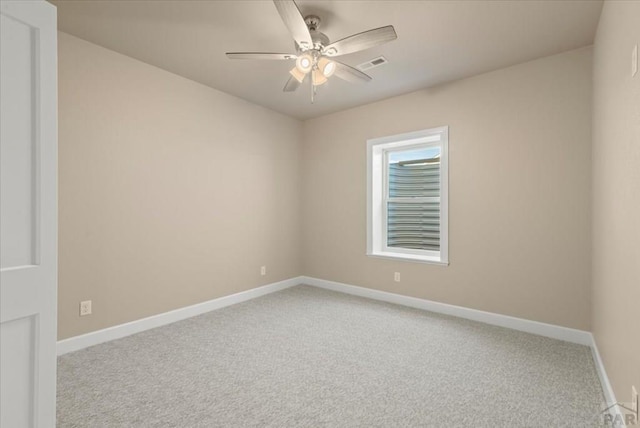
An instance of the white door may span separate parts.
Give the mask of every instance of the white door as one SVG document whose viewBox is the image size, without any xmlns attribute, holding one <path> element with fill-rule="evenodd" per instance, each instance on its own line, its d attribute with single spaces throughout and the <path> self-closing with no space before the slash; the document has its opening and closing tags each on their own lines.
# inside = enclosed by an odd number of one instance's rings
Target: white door
<svg viewBox="0 0 640 428">
<path fill-rule="evenodd" d="M 57 218 L 57 40 L 55 7 L 44 1 L 2 1 L 0 5 L 0 283 L 0 427 L 5 428 L 38 427 L 54 427 L 56 414 Z"/>
</svg>

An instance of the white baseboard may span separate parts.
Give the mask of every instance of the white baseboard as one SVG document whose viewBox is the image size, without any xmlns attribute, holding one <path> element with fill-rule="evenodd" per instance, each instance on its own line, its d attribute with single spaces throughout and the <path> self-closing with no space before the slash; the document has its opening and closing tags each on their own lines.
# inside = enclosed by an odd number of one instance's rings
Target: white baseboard
<svg viewBox="0 0 640 428">
<path fill-rule="evenodd" d="M 361 287 L 315 278 L 303 276 L 299 279 L 301 283 L 326 289 L 406 306 L 425 310 L 503 327 L 587 346 L 591 346 L 593 340 L 590 332 L 560 326 L 483 311 L 397 294 Z"/>
<path fill-rule="evenodd" d="M 182 308 L 119 325 L 62 340 L 57 342 L 57 354 L 61 355 L 112 340 L 124 337 L 147 330 L 182 320 L 211 311 L 246 301 L 294 286 L 302 283 L 302 276 L 289 279 L 230 295 Z"/>
<path fill-rule="evenodd" d="M 613 406 L 608 410 L 614 417 L 619 416 L 618 420 L 623 422 L 624 427 L 624 418 L 622 410 L 618 406 L 616 397 L 605 370 L 604 364 L 599 353 L 595 339 L 592 333 L 591 335 L 591 343 L 590 345 L 597 373 L 603 390 L 606 406 Z"/>
</svg>

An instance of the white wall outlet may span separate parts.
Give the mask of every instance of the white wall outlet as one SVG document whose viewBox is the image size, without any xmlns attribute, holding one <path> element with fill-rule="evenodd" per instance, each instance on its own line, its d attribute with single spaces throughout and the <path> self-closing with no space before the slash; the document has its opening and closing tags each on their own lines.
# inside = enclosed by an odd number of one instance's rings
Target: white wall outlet
<svg viewBox="0 0 640 428">
<path fill-rule="evenodd" d="M 394 281 L 396 282 L 400 282 L 401 278 L 401 277 L 399 272 L 395 272 L 394 275 Z"/>
<path fill-rule="evenodd" d="M 92 303 L 91 299 L 86 301 L 81 301 L 80 304 L 80 316 L 84 316 L 89 315 L 92 313 Z"/>
<path fill-rule="evenodd" d="M 638 404 L 639 400 L 638 393 L 635 387 L 636 386 L 632 386 L 632 407 L 633 411 L 637 414 L 638 410 Z"/>
<path fill-rule="evenodd" d="M 633 78 L 637 74 L 638 68 L 638 45 L 636 44 L 632 50 L 631 60 L 632 62 L 632 69 L 631 74 Z"/>
<path fill-rule="evenodd" d="M 266 266 L 261 266 L 260 270 L 260 274 L 263 276 L 266 275 Z"/>
</svg>

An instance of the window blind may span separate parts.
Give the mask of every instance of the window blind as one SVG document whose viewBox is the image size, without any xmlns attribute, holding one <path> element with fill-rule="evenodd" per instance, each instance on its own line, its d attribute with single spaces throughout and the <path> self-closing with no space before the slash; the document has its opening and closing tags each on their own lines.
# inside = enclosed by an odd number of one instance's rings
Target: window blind
<svg viewBox="0 0 640 428">
<path fill-rule="evenodd" d="M 387 234 L 387 246 L 391 247 L 438 251 L 440 250 L 440 162 L 436 163 L 410 164 L 395 163 L 388 165 Z"/>
</svg>

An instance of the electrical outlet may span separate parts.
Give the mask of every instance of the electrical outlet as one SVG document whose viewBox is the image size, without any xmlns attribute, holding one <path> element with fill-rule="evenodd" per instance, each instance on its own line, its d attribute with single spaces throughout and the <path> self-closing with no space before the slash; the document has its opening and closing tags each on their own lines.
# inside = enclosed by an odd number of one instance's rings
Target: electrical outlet
<svg viewBox="0 0 640 428">
<path fill-rule="evenodd" d="M 632 61 L 632 65 L 631 74 L 633 78 L 636 74 L 638 70 L 638 45 L 636 44 L 632 50 L 632 57 L 631 55 Z"/>
<path fill-rule="evenodd" d="M 91 299 L 86 301 L 81 301 L 80 304 L 80 316 L 84 316 L 89 315 L 92 313 L 92 303 Z"/>
<path fill-rule="evenodd" d="M 400 282 L 401 278 L 401 277 L 399 272 L 395 272 L 394 275 L 394 281 L 396 282 Z"/>
<path fill-rule="evenodd" d="M 266 266 L 261 266 L 260 271 L 260 272 L 262 276 L 266 275 Z"/>
<path fill-rule="evenodd" d="M 632 386 L 632 406 L 633 412 L 638 412 L 638 403 L 639 399 L 638 397 L 638 393 L 635 387 L 636 386 Z"/>
</svg>

